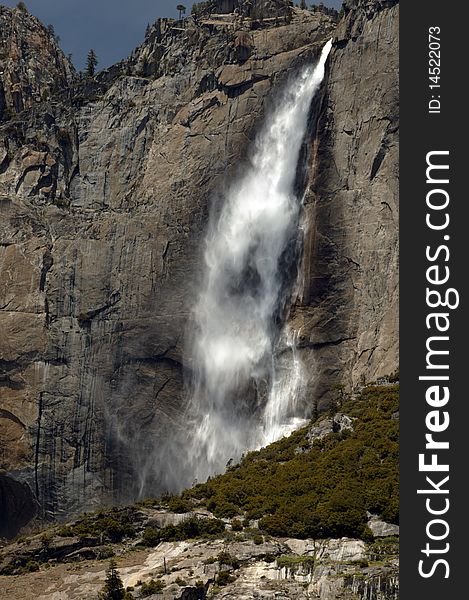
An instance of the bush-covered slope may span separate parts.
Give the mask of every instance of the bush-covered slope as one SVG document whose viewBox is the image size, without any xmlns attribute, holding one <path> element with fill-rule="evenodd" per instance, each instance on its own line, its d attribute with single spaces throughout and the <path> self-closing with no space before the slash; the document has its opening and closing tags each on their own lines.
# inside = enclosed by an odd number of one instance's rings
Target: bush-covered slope
<svg viewBox="0 0 469 600">
<path fill-rule="evenodd" d="M 219 517 L 233 517 L 238 514 L 251 519 L 260 519 L 259 528 L 272 535 L 305 538 L 352 536 L 366 537 L 371 534 L 367 528 L 367 511 L 381 515 L 387 521 L 398 523 L 398 439 L 399 423 L 397 418 L 398 404 L 398 386 L 367 386 L 356 399 L 346 400 L 339 410 L 353 419 L 353 429 L 332 432 L 319 439 L 311 439 L 311 425 L 259 451 L 250 453 L 237 465 L 232 467 L 225 473 L 184 492 L 180 498 L 171 500 L 174 507 L 196 500 Z M 323 421 L 323 416 L 313 426 Z"/>
</svg>

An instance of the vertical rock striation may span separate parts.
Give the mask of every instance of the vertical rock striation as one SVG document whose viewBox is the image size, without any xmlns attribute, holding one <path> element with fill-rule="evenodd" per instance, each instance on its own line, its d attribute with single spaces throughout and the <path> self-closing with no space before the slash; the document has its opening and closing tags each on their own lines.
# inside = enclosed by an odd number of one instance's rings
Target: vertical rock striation
<svg viewBox="0 0 469 600">
<path fill-rule="evenodd" d="M 334 44 L 330 59 L 328 79 L 319 108 L 319 118 L 314 134 L 310 174 L 311 188 L 306 198 L 305 215 L 306 231 L 300 296 L 292 313 L 292 324 L 299 332 L 303 359 L 309 367 L 312 393 L 320 408 L 327 405 L 332 384 L 343 385 L 350 390 L 361 384 L 393 373 L 398 368 L 398 22 L 399 8 L 397 0 L 348 0 L 344 4 L 345 14 L 334 34 Z"/>
</svg>

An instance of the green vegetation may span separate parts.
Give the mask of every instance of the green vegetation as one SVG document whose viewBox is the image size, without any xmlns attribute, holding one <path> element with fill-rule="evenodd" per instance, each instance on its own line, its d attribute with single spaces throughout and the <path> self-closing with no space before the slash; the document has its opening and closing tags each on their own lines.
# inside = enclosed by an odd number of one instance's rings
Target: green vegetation
<svg viewBox="0 0 469 600">
<path fill-rule="evenodd" d="M 22 12 L 27 13 L 29 12 L 26 5 L 23 1 L 21 1 L 17 3 L 17 8 Z"/>
<path fill-rule="evenodd" d="M 143 545 L 150 546 L 154 546 L 163 541 L 176 541 L 199 538 L 207 538 L 216 537 L 222 535 L 225 530 L 225 526 L 224 522 L 217 519 L 207 518 L 190 517 L 177 525 L 168 525 L 160 529 L 150 528 L 145 529 L 142 540 Z"/>
<path fill-rule="evenodd" d="M 186 500 L 185 500 L 179 496 L 171 496 L 168 501 L 168 508 L 172 511 L 176 513 L 185 513 L 190 512 L 192 508 L 192 504 Z"/>
<path fill-rule="evenodd" d="M 40 563 L 38 561 L 30 560 L 26 563 L 24 568 L 25 572 L 34 572 L 39 571 L 40 567 Z"/>
<path fill-rule="evenodd" d="M 76 536 L 80 537 L 93 536 L 101 536 L 103 540 L 113 543 L 121 542 L 125 538 L 131 538 L 135 536 L 135 529 L 132 520 L 131 514 L 117 509 L 113 509 L 107 513 L 89 514 L 85 515 L 70 526 L 63 527 L 58 531 L 58 535 L 62 537 L 67 537 Z"/>
<path fill-rule="evenodd" d="M 216 584 L 219 586 L 224 586 L 235 581 L 235 577 L 232 576 L 229 571 L 224 570 L 219 572 L 215 580 Z"/>
<path fill-rule="evenodd" d="M 231 518 L 239 515 L 241 511 L 239 507 L 235 504 L 231 502 L 226 502 L 222 501 L 216 502 L 209 501 L 207 504 L 207 508 L 212 511 L 215 516 L 219 518 Z"/>
<path fill-rule="evenodd" d="M 56 42 L 57 44 L 60 43 L 61 39 L 55 32 L 55 29 L 52 23 L 47 26 L 48 33 L 49 32 Z"/>
<path fill-rule="evenodd" d="M 205 15 L 207 16 L 216 9 L 216 3 L 212 0 L 207 0 L 198 3 L 194 3 L 192 6 L 191 13 L 195 18 L 199 18 Z"/>
<path fill-rule="evenodd" d="M 391 417 L 398 409 L 398 385 L 367 386 L 358 398 L 341 400 L 340 411 L 354 418 L 354 429 L 330 434 L 311 443 L 307 436 L 309 426 L 259 451 L 250 453 L 240 463 L 226 473 L 184 492 L 180 498 L 187 500 L 196 500 L 219 516 L 245 515 L 249 519 L 260 519 L 259 529 L 273 536 L 311 537 L 316 538 L 350 536 L 371 541 L 372 535 L 367 526 L 366 511 L 381 515 L 387 522 L 398 523 L 398 420 Z"/>
<path fill-rule="evenodd" d="M 86 72 L 89 77 L 94 77 L 96 69 L 98 62 L 97 56 L 93 49 L 90 49 L 87 56 L 87 63 Z"/>
<path fill-rule="evenodd" d="M 230 554 L 230 553 L 226 551 L 223 551 L 218 554 L 217 559 L 218 563 L 221 565 L 229 566 L 233 568 L 233 569 L 237 569 L 240 567 L 240 563 L 238 559 Z"/>
<path fill-rule="evenodd" d="M 153 579 L 148 582 L 144 582 L 141 587 L 140 592 L 140 597 L 146 597 L 150 596 L 154 594 L 158 594 L 162 592 L 165 586 L 164 582 L 160 580 L 155 580 Z"/>
<path fill-rule="evenodd" d="M 149 547 L 153 547 L 159 544 L 162 540 L 160 533 L 161 530 L 151 527 L 147 527 L 144 531 L 142 538 L 142 545 Z"/>
<path fill-rule="evenodd" d="M 262 535 L 258 533 L 255 533 L 253 537 L 253 542 L 255 545 L 259 545 L 263 544 L 264 540 L 264 539 Z"/>
<path fill-rule="evenodd" d="M 242 531 L 243 529 L 243 525 L 242 521 L 238 519 L 235 519 L 231 521 L 231 527 L 232 531 L 237 532 Z"/>
<path fill-rule="evenodd" d="M 103 589 L 98 596 L 99 600 L 124 600 L 126 596 L 122 580 L 117 569 L 116 561 L 111 560 L 107 569 L 105 583 Z"/>
<path fill-rule="evenodd" d="M 178 10 L 179 14 L 179 20 L 181 20 L 184 13 L 185 14 L 186 12 L 186 8 L 184 5 L 180 4 L 178 4 L 176 8 Z"/>
<path fill-rule="evenodd" d="M 374 562 L 388 559 L 399 555 L 399 538 L 394 536 L 376 539 L 374 542 L 369 544 L 368 549 L 368 555 L 370 560 Z"/>
</svg>

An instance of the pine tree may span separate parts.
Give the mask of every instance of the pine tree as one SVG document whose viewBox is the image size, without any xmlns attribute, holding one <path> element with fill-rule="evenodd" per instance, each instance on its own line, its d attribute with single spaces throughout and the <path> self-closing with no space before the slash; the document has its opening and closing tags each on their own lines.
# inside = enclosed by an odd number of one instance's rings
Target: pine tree
<svg viewBox="0 0 469 600">
<path fill-rule="evenodd" d="M 18 2 L 17 7 L 21 12 L 27 13 L 28 11 L 28 10 L 25 3 L 23 1 L 19 1 L 21 2 Z"/>
<path fill-rule="evenodd" d="M 117 569 L 116 563 L 112 558 L 106 573 L 105 585 L 99 596 L 99 600 L 124 600 L 126 595 L 122 580 Z"/>
<path fill-rule="evenodd" d="M 151 30 L 149 22 L 146 27 L 145 33 L 145 37 L 146 39 L 149 35 Z"/>
<path fill-rule="evenodd" d="M 95 74 L 96 67 L 98 63 L 98 60 L 96 54 L 93 49 L 90 49 L 87 56 L 87 63 L 86 72 L 89 77 L 93 77 Z"/>
<path fill-rule="evenodd" d="M 303 10 L 306 10 L 307 8 L 306 0 L 300 0 L 299 8 Z"/>
<path fill-rule="evenodd" d="M 182 19 L 182 15 L 185 14 L 186 10 L 186 8 L 184 5 L 180 4 L 175 8 L 179 11 L 179 17 L 180 21 Z"/>
<path fill-rule="evenodd" d="M 58 45 L 59 41 L 60 43 L 61 38 L 55 33 L 55 29 L 53 25 L 51 24 L 50 23 L 47 27 L 48 32 L 52 35 Z"/>
</svg>

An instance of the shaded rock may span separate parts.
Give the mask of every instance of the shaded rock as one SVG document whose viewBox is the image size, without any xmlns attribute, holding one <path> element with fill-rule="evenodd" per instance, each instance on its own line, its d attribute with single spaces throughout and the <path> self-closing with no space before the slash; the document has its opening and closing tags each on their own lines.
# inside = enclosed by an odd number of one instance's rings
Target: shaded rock
<svg viewBox="0 0 469 600">
<path fill-rule="evenodd" d="M 0 538 L 11 538 L 37 514 L 37 503 L 29 487 L 26 483 L 22 483 L 4 474 L 0 473 Z M 4 420 L 7 424 L 12 422 L 16 426 L 17 420 L 11 415 L 0 411 L 0 416 L 4 416 Z"/>
<path fill-rule="evenodd" d="M 183 589 L 181 594 L 178 598 L 178 600 L 203 600 L 207 597 L 205 588 L 199 587 L 187 587 Z"/>
</svg>

